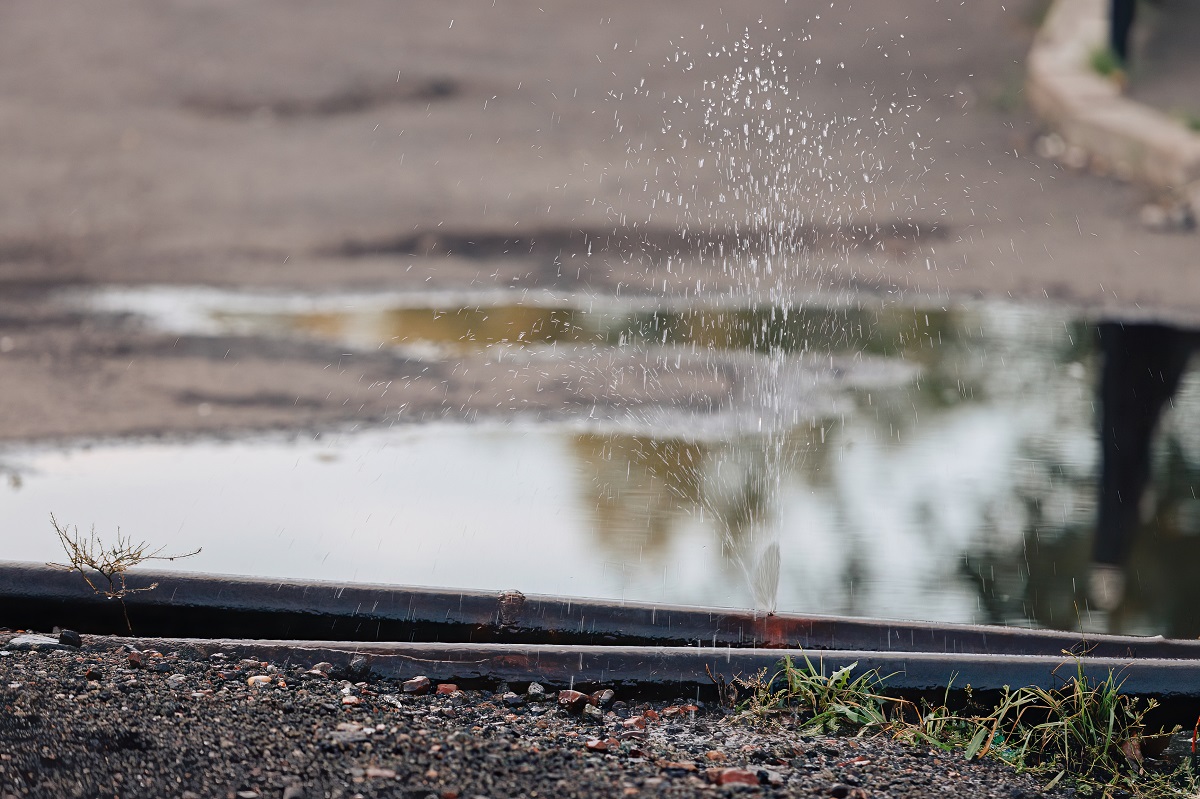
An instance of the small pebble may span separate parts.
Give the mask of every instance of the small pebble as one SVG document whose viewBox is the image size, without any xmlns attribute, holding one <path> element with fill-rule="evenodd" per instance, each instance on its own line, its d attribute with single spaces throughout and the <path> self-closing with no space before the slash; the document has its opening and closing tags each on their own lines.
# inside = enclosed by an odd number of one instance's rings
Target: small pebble
<svg viewBox="0 0 1200 799">
<path fill-rule="evenodd" d="M 611 689 L 603 689 L 595 692 L 591 695 L 590 699 L 592 703 L 600 707 L 606 707 L 611 703 L 615 697 L 615 692 Z"/>
<path fill-rule="evenodd" d="M 428 693 L 431 687 L 431 680 L 425 676 L 416 676 L 404 682 L 402 685 L 403 692 L 407 694 L 414 694 L 418 695 Z"/>
<path fill-rule="evenodd" d="M 71 630 L 64 629 L 59 632 L 59 643 L 68 647 L 78 648 L 82 646 L 82 638 L 79 633 Z"/>
<path fill-rule="evenodd" d="M 705 775 L 709 782 L 718 785 L 731 785 L 735 784 L 752 785 L 759 785 L 760 781 L 756 772 L 738 768 L 714 768 L 708 770 Z"/>
<path fill-rule="evenodd" d="M 584 707 L 588 705 L 590 698 L 585 694 L 578 691 L 570 690 L 563 690 L 558 693 L 557 699 L 559 706 L 573 713 L 578 713 L 582 712 Z"/>
</svg>

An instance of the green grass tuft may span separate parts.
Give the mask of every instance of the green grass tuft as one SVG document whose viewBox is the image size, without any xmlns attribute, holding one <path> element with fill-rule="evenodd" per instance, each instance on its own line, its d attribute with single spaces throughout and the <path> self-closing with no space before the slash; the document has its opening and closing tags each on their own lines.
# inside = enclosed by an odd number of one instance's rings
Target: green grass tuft
<svg viewBox="0 0 1200 799">
<path fill-rule="evenodd" d="M 1110 48 L 1106 46 L 1097 49 L 1092 52 L 1089 59 L 1090 66 L 1096 73 L 1106 77 L 1117 77 L 1124 73 L 1124 65 L 1118 55 Z"/>
<path fill-rule="evenodd" d="M 1148 757 L 1163 748 L 1172 733 L 1146 734 L 1145 715 L 1158 704 L 1121 693 L 1121 684 L 1111 672 L 1102 682 L 1088 678 L 1077 658 L 1075 674 L 1053 690 L 1034 686 L 1004 690 L 998 705 L 991 709 L 972 707 L 971 688 L 966 687 L 968 709 L 949 708 L 950 686 L 941 705 L 920 704 L 886 694 L 886 680 L 874 669 L 854 677 L 857 662 L 826 674 L 823 663 L 817 668 L 806 655 L 802 666 L 786 657 L 774 675 L 763 671 L 751 678 L 736 678 L 733 683 L 749 691 L 749 698 L 740 705 L 741 718 L 789 717 L 802 733 L 886 734 L 912 744 L 930 745 L 946 751 L 961 751 L 966 759 L 992 757 L 1045 778 L 1045 788 L 1070 787 L 1080 795 L 1108 797 L 1122 795 L 1152 799 L 1199 795 L 1200 784 L 1188 759 L 1171 768 Z"/>
</svg>

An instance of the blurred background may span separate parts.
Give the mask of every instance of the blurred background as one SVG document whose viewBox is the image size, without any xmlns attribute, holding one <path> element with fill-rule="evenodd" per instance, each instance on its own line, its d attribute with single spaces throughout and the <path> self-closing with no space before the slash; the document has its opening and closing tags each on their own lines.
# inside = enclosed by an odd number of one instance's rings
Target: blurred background
<svg viewBox="0 0 1200 799">
<path fill-rule="evenodd" d="M 48 518 L 204 553 L 173 569 L 482 588 L 786 610 L 1187 635 L 1200 634 L 1189 570 L 1197 529 L 1197 386 L 1185 374 L 1156 433 L 1149 496 L 1118 565 L 1120 590 L 1097 603 L 1091 565 L 1100 469 L 1097 322 L 1162 323 L 1189 330 L 1200 316 L 1195 236 L 1173 199 L 1067 147 L 1028 107 L 1026 57 L 1052 6 L 1045 0 L 963 5 L 925 0 L 559 3 L 256 2 L 120 0 L 109 4 L 10 2 L 0 8 L 0 462 L 0 554 L 9 559 L 54 560 L 57 546 Z M 1189 98 L 1170 90 L 1190 68 L 1169 36 L 1189 14 L 1166 2 L 1134 30 L 1134 52 L 1160 53 L 1127 69 L 1132 95 L 1186 119 Z"/>
</svg>

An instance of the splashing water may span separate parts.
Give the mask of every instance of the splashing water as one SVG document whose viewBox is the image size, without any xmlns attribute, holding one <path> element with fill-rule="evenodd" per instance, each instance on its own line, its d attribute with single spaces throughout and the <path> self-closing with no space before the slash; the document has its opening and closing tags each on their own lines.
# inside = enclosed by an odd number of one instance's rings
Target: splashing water
<svg viewBox="0 0 1200 799">
<path fill-rule="evenodd" d="M 678 138 L 677 147 L 668 148 L 655 195 L 650 198 L 651 215 L 674 215 L 673 223 L 699 242 L 693 264 L 666 262 L 675 279 L 663 281 L 663 289 L 750 307 L 771 308 L 771 320 L 803 317 L 806 298 L 838 286 L 850 257 L 870 261 L 895 231 L 918 228 L 919 194 L 913 188 L 924 169 L 921 147 L 905 141 L 910 114 L 919 110 L 910 97 L 881 99 L 843 77 L 838 78 L 857 98 L 842 109 L 813 108 L 805 100 L 805 85 L 824 69 L 819 58 L 804 64 L 804 43 L 812 38 L 807 32 L 790 35 L 763 26 L 763 33 L 746 30 L 732 44 L 720 44 L 707 34 L 703 53 L 679 49 L 668 62 L 690 72 L 705 60 L 719 76 L 703 80 L 694 97 L 663 97 L 671 106 L 661 132 Z M 767 324 L 746 332 L 761 357 L 744 391 L 757 411 L 754 428 L 737 432 L 716 474 L 707 475 L 707 510 L 720 521 L 726 550 L 749 583 L 758 608 L 769 613 L 776 609 L 780 572 L 778 501 L 784 477 L 805 454 L 786 444 L 797 421 L 788 399 L 803 382 L 807 344 L 798 351 L 783 342 L 787 325 Z M 715 182 L 716 191 L 700 192 L 697 186 Z M 792 68 L 803 78 L 793 81 Z"/>
</svg>

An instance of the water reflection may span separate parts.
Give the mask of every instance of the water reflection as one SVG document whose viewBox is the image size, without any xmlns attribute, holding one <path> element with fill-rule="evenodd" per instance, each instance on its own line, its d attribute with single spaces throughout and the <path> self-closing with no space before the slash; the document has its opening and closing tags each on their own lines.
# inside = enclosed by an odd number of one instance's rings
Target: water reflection
<svg viewBox="0 0 1200 799">
<path fill-rule="evenodd" d="M 758 352 L 756 425 L 712 426 L 701 408 L 690 426 L 602 422 L 526 428 L 441 427 L 361 434 L 321 443 L 102 448 L 68 457 L 13 453 L 24 486 L 5 493 L 13 517 L 28 529 L 44 528 L 46 512 L 136 532 L 178 528 L 206 550 L 189 568 L 490 588 L 710 604 L 772 606 L 783 610 L 1200 636 L 1200 589 L 1190 577 L 1200 552 L 1200 425 L 1200 381 L 1183 371 L 1196 334 L 1084 323 L 1065 310 L 992 304 L 946 309 L 793 307 L 691 311 L 490 305 L 329 310 L 315 307 L 274 311 L 257 308 L 192 315 L 211 331 L 318 336 L 365 348 L 387 345 L 460 353 L 500 346 L 575 344 L 599 352 L 635 347 L 690 353 L 737 350 Z M 795 414 L 781 364 L 798 357 L 876 358 L 905 366 L 906 379 L 837 383 L 836 398 Z M 1120 595 L 1097 592 L 1092 560 L 1118 568 L 1124 584 Z M 155 487 L 129 492 L 112 484 L 116 458 Z M 287 475 L 286 480 L 232 479 L 229 447 L 259 475 Z M 1103 467 L 1096 432 L 1102 425 L 1116 441 Z M 204 469 L 222 474 L 220 490 L 203 493 Z M 288 542 L 261 549 L 266 530 Z M 319 453 L 335 461 L 310 469 Z M 88 498 L 70 512 L 65 502 Z M 181 527 L 178 507 L 190 508 Z"/>
<path fill-rule="evenodd" d="M 1188 525 L 1180 525 L 1181 499 L 1171 486 L 1172 478 L 1182 469 L 1186 474 L 1187 462 L 1174 438 L 1163 442 L 1166 457 L 1178 468 L 1164 468 L 1162 499 L 1146 492 L 1151 479 L 1153 436 L 1164 410 L 1176 393 L 1194 351 L 1200 346 L 1200 333 L 1157 324 L 1130 324 L 1106 323 L 1096 329 L 1104 359 L 1100 388 L 1101 414 L 1100 435 L 1102 459 L 1098 509 L 1092 555 L 1093 564 L 1089 582 L 1091 596 L 1101 606 L 1112 611 L 1122 607 L 1132 546 L 1140 538 L 1143 519 L 1148 516 L 1156 522 L 1152 535 L 1160 531 L 1174 537 Z M 1187 486 L 1194 501 L 1194 481 Z"/>
</svg>

